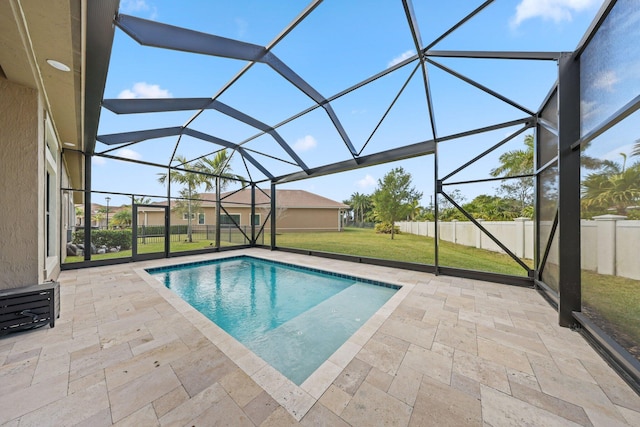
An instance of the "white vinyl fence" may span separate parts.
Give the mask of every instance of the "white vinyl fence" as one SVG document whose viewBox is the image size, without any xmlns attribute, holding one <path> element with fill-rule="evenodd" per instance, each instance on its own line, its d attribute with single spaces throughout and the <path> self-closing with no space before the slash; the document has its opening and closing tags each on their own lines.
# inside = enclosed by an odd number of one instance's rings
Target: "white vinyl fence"
<svg viewBox="0 0 640 427">
<path fill-rule="evenodd" d="M 581 268 L 602 274 L 615 275 L 640 280 L 640 220 L 626 220 L 626 216 L 610 215 L 603 215 L 590 220 L 581 220 Z M 490 221 L 478 220 L 485 228 L 513 253 L 520 258 L 533 259 L 534 253 L 534 222 L 527 218 L 517 218 L 512 221 Z M 448 222 L 439 222 L 439 240 L 504 253 L 500 247 L 470 221 L 454 221 Z M 430 237 L 435 237 L 435 223 L 430 221 L 422 222 L 396 222 L 402 232 Z M 549 235 L 551 224 L 541 224 L 541 236 Z M 557 263 L 557 251 L 551 251 L 547 262 Z"/>
</svg>

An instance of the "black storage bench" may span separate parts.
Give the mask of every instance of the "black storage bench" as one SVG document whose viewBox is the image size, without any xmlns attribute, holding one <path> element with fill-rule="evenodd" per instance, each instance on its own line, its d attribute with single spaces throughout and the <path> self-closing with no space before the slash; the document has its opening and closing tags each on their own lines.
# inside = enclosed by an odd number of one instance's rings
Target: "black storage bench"
<svg viewBox="0 0 640 427">
<path fill-rule="evenodd" d="M 48 324 L 53 328 L 55 325 L 55 320 L 59 317 L 60 303 L 59 282 L 51 282 L 44 284 L 10 289 L 8 290 L 0 290 L 0 336 L 4 335 L 11 332 L 34 328 Z"/>
</svg>

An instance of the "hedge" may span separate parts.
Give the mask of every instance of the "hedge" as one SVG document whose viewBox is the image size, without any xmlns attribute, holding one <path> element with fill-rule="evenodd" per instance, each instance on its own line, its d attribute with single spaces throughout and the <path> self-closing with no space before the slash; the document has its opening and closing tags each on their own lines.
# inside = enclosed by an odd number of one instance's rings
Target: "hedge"
<svg viewBox="0 0 640 427">
<path fill-rule="evenodd" d="M 121 251 L 131 249 L 132 235 L 132 231 L 128 228 L 123 230 L 91 230 L 91 243 L 97 247 L 104 246 L 110 248 L 120 246 Z M 78 230 L 73 233 L 73 244 L 84 244 L 84 230 Z"/>
</svg>

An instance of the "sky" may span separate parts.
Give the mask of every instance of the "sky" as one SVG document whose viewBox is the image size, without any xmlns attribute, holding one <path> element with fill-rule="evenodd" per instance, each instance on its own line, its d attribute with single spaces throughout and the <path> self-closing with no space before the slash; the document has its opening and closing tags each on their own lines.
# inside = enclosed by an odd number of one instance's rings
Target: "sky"
<svg viewBox="0 0 640 427">
<path fill-rule="evenodd" d="M 231 88 L 219 93 L 247 63 L 243 61 L 141 46 L 117 27 L 104 98 L 157 98 L 212 97 L 273 127 L 316 103 L 265 64 L 254 64 Z M 326 99 L 416 54 L 401 1 L 376 0 L 348 2 L 325 0 L 270 51 Z M 433 50 L 573 51 L 601 6 L 602 0 L 498 0 L 434 46 Z M 415 61 L 330 103 L 354 146 L 365 155 L 432 139 L 434 131 L 430 124 L 423 77 Z M 275 2 L 227 0 L 221 1 L 121 0 L 120 13 L 258 45 L 267 46 L 309 5 L 306 1 Z M 117 115 L 103 108 L 98 135 L 183 125 L 192 119 L 191 128 L 244 146 L 277 177 L 300 170 L 270 135 L 260 135 L 258 130 L 210 109 L 194 118 L 195 111 L 147 114 Z M 521 111 L 456 78 L 436 66 L 428 65 L 427 73 L 438 138 L 525 117 Z M 557 64 L 551 61 L 432 58 L 440 64 L 462 74 L 530 110 L 537 111 L 557 78 Z M 357 192 L 371 194 L 379 181 L 392 167 L 402 166 L 412 176 L 415 187 L 423 193 L 422 206 L 428 206 L 433 201 L 435 169 L 433 155 L 282 185 L 278 187 L 311 191 L 340 202 Z M 310 168 L 352 158 L 324 109 L 318 108 L 275 129 Z M 96 156 L 93 161 L 93 190 L 163 196 L 168 191 L 157 179 L 165 170 Z M 423 45 L 429 44 L 483 2 L 461 0 L 442 2 L 414 1 L 413 5 Z M 499 141 L 521 129 L 517 126 L 438 144 L 438 169 L 440 178 Z M 96 151 L 120 157 L 166 165 L 175 149 L 176 136 L 145 141 L 125 147 L 96 144 Z M 501 153 L 523 147 L 522 141 L 528 130 L 477 163 L 453 176 L 448 182 L 488 178 Z M 191 137 L 182 137 L 176 153 L 192 159 L 217 151 L 220 147 Z M 236 154 L 232 158 L 232 172 L 259 181 L 266 177 Z M 480 193 L 495 194 L 497 183 L 446 187 L 460 189 L 468 202 Z M 613 70 L 602 70 L 601 90 L 612 89 L 618 77 Z M 112 196 L 112 206 L 130 202 L 126 197 Z M 284 162 L 256 153 L 264 153 L 289 161 Z M 94 202 L 101 203 L 100 196 L 94 196 Z"/>
</svg>

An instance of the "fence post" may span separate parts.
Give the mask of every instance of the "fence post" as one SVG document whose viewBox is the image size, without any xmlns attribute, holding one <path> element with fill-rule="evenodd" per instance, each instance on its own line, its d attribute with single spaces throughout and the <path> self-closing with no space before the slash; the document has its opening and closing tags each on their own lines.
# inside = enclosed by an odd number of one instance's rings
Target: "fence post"
<svg viewBox="0 0 640 427">
<path fill-rule="evenodd" d="M 483 233 L 479 227 L 475 227 L 476 229 L 476 248 L 482 248 L 482 235 Z M 484 219 L 477 219 L 477 220 L 479 223 L 484 222 Z"/>
<path fill-rule="evenodd" d="M 617 221 L 622 220 L 626 220 L 627 216 L 617 215 L 603 215 L 592 218 L 596 221 L 597 227 L 597 272 L 601 274 L 616 275 L 616 229 Z"/>
<path fill-rule="evenodd" d="M 457 243 L 457 226 L 458 220 L 454 219 L 451 221 L 452 225 L 452 243 Z"/>
<path fill-rule="evenodd" d="M 523 217 L 519 217 L 514 219 L 515 223 L 515 229 L 516 233 L 515 238 L 515 243 L 514 254 L 520 258 L 523 258 L 525 254 L 525 221 L 529 220 L 529 218 Z"/>
</svg>

